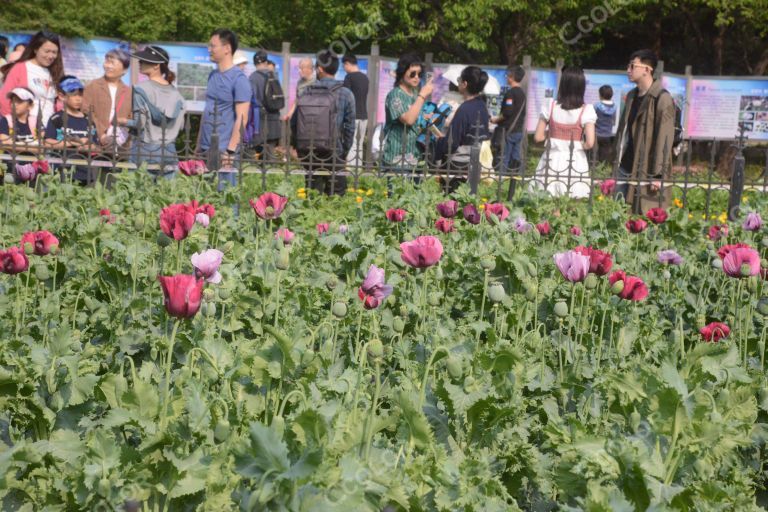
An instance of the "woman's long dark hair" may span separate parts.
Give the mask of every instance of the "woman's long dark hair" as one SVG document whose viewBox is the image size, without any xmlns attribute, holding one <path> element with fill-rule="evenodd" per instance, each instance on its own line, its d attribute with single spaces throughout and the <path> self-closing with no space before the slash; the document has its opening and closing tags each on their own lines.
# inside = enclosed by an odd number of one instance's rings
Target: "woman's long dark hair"
<svg viewBox="0 0 768 512">
<path fill-rule="evenodd" d="M 2 73 L 5 77 L 14 65 L 23 63 L 33 58 L 38 50 L 47 42 L 51 42 L 57 46 L 58 50 L 57 56 L 49 68 L 53 83 L 58 83 L 64 75 L 64 68 L 60 40 L 57 34 L 47 31 L 40 31 L 34 35 L 28 43 L 19 59 L 16 62 L 7 64 L 0 69 L 0 73 Z"/>
<path fill-rule="evenodd" d="M 467 66 L 461 71 L 460 79 L 466 82 L 468 92 L 473 95 L 478 95 L 484 90 L 489 78 L 487 73 L 477 66 Z"/>
<path fill-rule="evenodd" d="M 560 81 L 557 94 L 557 101 L 563 110 L 570 110 L 582 107 L 584 104 L 584 97 L 586 85 L 586 79 L 582 68 L 571 66 L 567 66 L 562 69 Z"/>
<path fill-rule="evenodd" d="M 169 68 L 169 64 L 165 63 L 160 63 L 160 73 L 164 76 L 165 80 L 169 82 L 169 84 L 173 84 L 174 80 L 175 80 L 176 76 Z"/>
<path fill-rule="evenodd" d="M 398 61 L 395 73 L 396 74 L 395 81 L 395 87 L 399 86 L 403 79 L 407 71 L 413 66 L 417 65 L 422 66 L 421 59 L 416 55 L 412 53 L 408 53 L 401 56 Z"/>
</svg>

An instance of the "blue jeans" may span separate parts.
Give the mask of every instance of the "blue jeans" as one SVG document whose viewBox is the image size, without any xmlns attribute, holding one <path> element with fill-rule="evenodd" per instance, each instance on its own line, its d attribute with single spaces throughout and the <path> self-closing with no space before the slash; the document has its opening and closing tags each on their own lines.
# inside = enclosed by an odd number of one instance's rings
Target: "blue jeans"
<svg viewBox="0 0 768 512">
<path fill-rule="evenodd" d="M 506 135 L 505 146 L 503 160 L 503 170 L 505 171 L 509 170 L 513 162 L 520 162 L 521 145 L 523 133 L 521 132 L 511 132 Z"/>
<path fill-rule="evenodd" d="M 134 139 L 132 147 L 130 160 L 138 166 L 145 164 L 158 164 L 162 168 L 158 170 L 148 170 L 147 172 L 156 177 L 161 177 L 165 179 L 171 179 L 175 178 L 178 167 L 178 159 L 175 144 L 175 142 L 168 142 L 164 146 L 160 143 L 150 143 L 144 142 Z"/>
</svg>

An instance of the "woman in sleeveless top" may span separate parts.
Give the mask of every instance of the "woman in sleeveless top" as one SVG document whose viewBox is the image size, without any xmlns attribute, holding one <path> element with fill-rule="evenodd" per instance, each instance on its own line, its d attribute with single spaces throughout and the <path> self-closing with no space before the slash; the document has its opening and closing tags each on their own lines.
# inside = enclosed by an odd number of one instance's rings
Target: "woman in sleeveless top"
<svg viewBox="0 0 768 512">
<path fill-rule="evenodd" d="M 535 142 L 543 142 L 549 138 L 549 150 L 545 149 L 537 168 L 534 180 L 531 184 L 531 189 L 546 189 L 552 196 L 568 195 L 579 198 L 588 197 L 590 192 L 589 164 L 586 151 L 593 147 L 595 140 L 595 124 L 597 117 L 593 105 L 583 103 L 586 81 L 582 68 L 566 67 L 562 72 L 556 100 L 551 101 L 543 107 L 534 137 Z M 573 142 L 573 151 L 571 155 L 571 142 Z"/>
</svg>

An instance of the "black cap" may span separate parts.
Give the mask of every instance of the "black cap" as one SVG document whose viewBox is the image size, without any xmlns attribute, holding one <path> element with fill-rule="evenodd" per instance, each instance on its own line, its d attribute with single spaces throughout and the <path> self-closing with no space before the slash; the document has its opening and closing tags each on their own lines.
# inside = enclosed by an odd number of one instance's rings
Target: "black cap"
<svg viewBox="0 0 768 512">
<path fill-rule="evenodd" d="M 267 62 L 268 60 L 268 55 L 266 51 L 262 50 L 259 50 L 255 52 L 253 59 L 254 65 L 256 65 Z"/>
<path fill-rule="evenodd" d="M 161 47 L 153 45 L 148 45 L 142 50 L 134 53 L 131 55 L 141 61 L 154 64 L 169 64 L 169 57 L 167 52 Z"/>
</svg>

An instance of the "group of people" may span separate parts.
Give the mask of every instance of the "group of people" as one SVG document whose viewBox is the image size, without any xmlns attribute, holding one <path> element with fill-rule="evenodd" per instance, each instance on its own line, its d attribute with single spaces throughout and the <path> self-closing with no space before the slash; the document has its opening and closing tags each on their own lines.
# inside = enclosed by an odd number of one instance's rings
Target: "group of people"
<svg viewBox="0 0 768 512">
<path fill-rule="evenodd" d="M 0 69 L 0 143 L 26 145 L 43 142 L 50 150 L 99 146 L 128 155 L 136 164 L 149 163 L 153 173 L 171 178 L 175 172 L 177 136 L 184 127 L 185 102 L 175 85 L 168 52 L 154 44 L 132 54 L 116 47 L 105 55 L 103 76 L 85 85 L 75 76 L 65 75 L 58 35 L 42 30 L 14 52 Z M 236 165 L 247 147 L 270 156 L 280 140 L 281 121 L 289 122 L 293 152 L 308 168 L 307 185 L 329 194 L 341 194 L 347 189 L 344 173 L 333 172 L 362 159 L 362 142 L 366 133 L 368 77 L 360 71 L 354 54 L 340 57 L 327 50 L 319 52 L 314 61 L 301 59 L 295 101 L 280 118 L 287 105 L 267 52 L 257 51 L 252 59 L 256 70 L 249 78 L 243 70 L 248 61 L 238 47 L 238 37 L 226 28 L 212 32 L 207 50 L 216 67 L 209 75 L 197 146 L 199 154 L 217 156 L 220 185 L 234 184 Z M 612 131 L 617 112 L 610 86 L 600 87 L 600 102 L 589 106 L 584 100 L 586 81 L 582 68 L 563 67 L 556 96 L 542 107 L 533 140 L 538 143 L 549 141 L 538 165 L 532 186 L 545 188 L 551 193 L 585 197 L 591 192 L 587 152 L 598 142 L 602 161 L 614 161 L 619 179 L 618 191 L 631 203 L 659 202 L 660 183 L 670 164 L 676 110 L 671 96 L 652 75 L 658 60 L 650 49 L 632 53 L 627 68 L 628 79 L 636 85 L 625 100 L 615 140 Z M 464 67 L 454 89 L 461 98 L 459 106 L 446 117 L 431 101 L 433 78 L 417 56 L 406 53 L 397 62 L 394 89 L 386 96 L 380 159 L 383 169 L 401 172 L 427 159 L 431 164 L 467 168 L 472 145 L 479 141 L 492 139 L 501 150 L 498 158 L 504 171 L 521 167 L 521 145 L 524 137 L 526 96 L 521 86 L 526 72 L 520 65 L 507 68 L 507 84 L 498 116 L 490 116 L 483 93 L 489 78 L 477 65 Z M 143 80 L 132 88 L 123 83 L 132 57 L 138 60 Z M 334 79 L 341 64 L 347 73 L 343 83 Z M 626 181 L 647 178 L 651 184 L 631 186 Z M 83 181 L 82 171 L 76 170 L 75 179 Z"/>
</svg>

